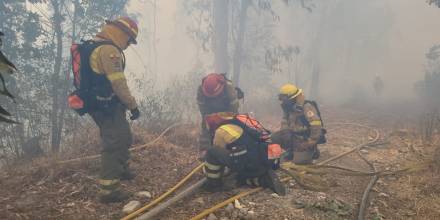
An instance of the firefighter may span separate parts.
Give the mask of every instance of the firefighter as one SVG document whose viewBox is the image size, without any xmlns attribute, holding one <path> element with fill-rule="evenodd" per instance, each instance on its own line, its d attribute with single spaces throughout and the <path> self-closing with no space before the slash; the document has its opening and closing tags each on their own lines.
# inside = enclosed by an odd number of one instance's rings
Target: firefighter
<svg viewBox="0 0 440 220">
<path fill-rule="evenodd" d="M 280 145 L 276 144 L 271 144 L 269 140 L 263 137 L 267 136 L 261 130 L 262 126 L 258 127 L 259 123 L 255 120 L 246 115 L 233 116 L 236 114 L 223 112 L 207 115 L 205 121 L 212 136 L 213 147 L 208 148 L 205 158 L 204 171 L 207 181 L 205 188 L 209 191 L 217 191 L 223 188 L 223 177 L 225 173 L 225 167 L 228 167 L 232 172 L 236 172 L 237 182 L 240 185 L 260 186 L 271 189 L 276 193 L 280 195 L 285 195 L 285 189 L 274 171 L 279 165 L 279 158 L 282 152 Z"/>
<path fill-rule="evenodd" d="M 280 88 L 279 98 L 284 115 L 281 124 L 281 130 L 277 132 L 273 133 L 271 137 L 274 143 L 279 143 L 285 150 L 289 151 L 288 159 L 292 159 L 295 164 L 310 164 L 315 159 L 319 158 L 320 153 L 317 145 L 326 142 L 325 137 L 326 132 L 323 128 L 322 120 L 320 114 L 317 104 L 313 101 L 306 100 L 302 90 L 291 84 L 286 84 Z"/>
<path fill-rule="evenodd" d="M 373 86 L 376 96 L 378 96 L 382 95 L 383 90 L 384 88 L 384 84 L 382 79 L 379 74 L 376 74 L 374 79 L 373 82 Z"/>
<path fill-rule="evenodd" d="M 210 137 L 206 125 L 203 121 L 203 119 L 206 115 L 219 112 L 231 112 L 238 113 L 239 103 L 239 99 L 243 98 L 243 92 L 238 88 L 233 86 L 232 82 L 226 78 L 225 74 L 211 73 L 202 79 L 202 82 L 198 89 L 197 96 L 197 101 L 202 118 L 201 131 L 199 138 L 199 150 L 204 151 L 211 146 Z"/>
<path fill-rule="evenodd" d="M 140 115 L 136 101 L 130 93 L 124 73 L 125 58 L 123 52 L 130 44 L 137 44 L 136 39 L 138 32 L 138 28 L 136 22 L 127 17 L 121 17 L 111 21 L 107 20 L 100 33 L 98 33 L 90 46 L 89 59 L 88 67 L 93 76 L 91 82 L 97 104 L 89 109 L 89 113 L 99 128 L 103 145 L 103 149 L 101 153 L 101 170 L 99 182 L 100 189 L 99 194 L 100 201 L 104 203 L 121 202 L 129 197 L 129 193 L 120 188 L 120 181 L 133 179 L 134 175 L 130 170 L 128 165 L 129 155 L 129 148 L 132 143 L 132 135 L 129 124 L 126 118 L 126 111 L 129 110 L 131 114 L 130 119 L 135 121 Z"/>
</svg>

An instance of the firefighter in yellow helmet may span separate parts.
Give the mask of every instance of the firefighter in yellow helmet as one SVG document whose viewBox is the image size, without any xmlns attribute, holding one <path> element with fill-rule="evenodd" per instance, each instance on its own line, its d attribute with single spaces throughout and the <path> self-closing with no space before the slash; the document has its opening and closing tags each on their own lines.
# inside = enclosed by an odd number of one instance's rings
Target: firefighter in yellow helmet
<svg viewBox="0 0 440 220">
<path fill-rule="evenodd" d="M 274 144 L 270 142 L 268 131 L 262 127 L 259 122 L 247 115 L 243 114 L 238 115 L 233 113 L 220 112 L 205 116 L 205 122 L 211 134 L 213 146 L 207 150 L 205 157 L 204 173 L 208 181 L 204 186 L 207 191 L 216 191 L 221 190 L 223 183 L 223 177 L 226 166 L 233 172 L 236 172 L 237 183 L 240 185 L 260 186 L 270 188 L 276 193 L 281 195 L 285 195 L 285 188 L 278 178 L 274 170 L 278 168 L 279 162 L 279 158 L 282 152 L 281 148 L 278 144 Z"/>
<path fill-rule="evenodd" d="M 129 123 L 126 118 L 126 111 L 129 110 L 131 114 L 130 119 L 135 121 L 140 115 L 137 104 L 128 87 L 124 72 L 125 62 L 125 58 L 123 52 L 130 44 L 137 44 L 136 39 L 138 32 L 138 28 L 136 22 L 127 17 L 121 17 L 111 21 L 107 20 L 101 31 L 96 35 L 95 39 L 89 42 L 84 48 L 82 56 L 89 56 L 88 63 L 83 63 L 85 70 L 91 73 L 90 81 L 93 92 L 93 99 L 96 100 L 95 105 L 89 107 L 88 112 L 100 129 L 100 134 L 103 145 L 103 149 L 101 155 L 101 170 L 99 182 L 100 189 L 99 196 L 101 202 L 105 203 L 116 202 L 120 202 L 128 198 L 130 194 L 120 189 L 120 181 L 133 179 L 134 175 L 130 170 L 128 165 L 129 153 L 129 148 L 132 143 L 132 135 Z"/>
<path fill-rule="evenodd" d="M 284 115 L 281 124 L 281 130 L 272 134 L 271 139 L 272 137 L 273 142 L 281 144 L 282 147 L 290 152 L 289 159 L 293 159 L 293 162 L 299 164 L 310 164 L 313 160 L 319 158 L 319 150 L 317 146 L 319 144 L 326 143 L 325 135 L 326 131 L 323 127 L 321 116 L 317 103 L 313 101 L 306 100 L 303 91 L 292 84 L 286 84 L 280 88 L 279 98 Z"/>
</svg>

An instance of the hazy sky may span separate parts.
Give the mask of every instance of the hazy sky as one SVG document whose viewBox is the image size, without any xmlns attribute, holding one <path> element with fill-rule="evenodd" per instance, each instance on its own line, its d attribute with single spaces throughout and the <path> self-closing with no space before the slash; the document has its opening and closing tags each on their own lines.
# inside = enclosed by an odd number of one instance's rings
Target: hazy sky
<svg viewBox="0 0 440 220">
<path fill-rule="evenodd" d="M 399 93 L 404 87 L 405 93 L 412 92 L 412 85 L 417 80 L 423 78 L 425 59 L 424 55 L 432 45 L 440 42 L 440 30 L 437 25 L 440 18 L 440 9 L 427 5 L 424 0 L 372 0 L 378 2 L 378 7 L 388 6 L 391 12 L 392 26 L 388 33 L 388 48 L 383 48 L 386 53 L 379 67 L 375 67 L 384 78 L 387 85 L 387 91 L 391 94 Z M 156 39 L 152 39 L 151 32 L 153 28 L 151 4 L 147 1 L 137 0 L 132 0 L 128 11 L 140 14 L 139 21 L 141 25 L 141 38 L 138 45 L 134 47 L 140 56 L 135 55 L 131 49 L 127 52 L 129 71 L 138 72 L 143 69 L 140 60 L 152 70 L 156 71 L 159 82 L 167 82 L 173 75 L 186 73 L 194 67 L 196 45 L 186 34 L 185 18 L 176 14 L 178 6 L 183 0 L 157 0 L 157 14 Z M 285 44 L 302 46 L 306 49 L 311 46 L 308 39 L 314 27 L 306 27 L 305 25 L 316 25 L 319 18 L 318 9 L 310 14 L 296 4 L 288 11 L 297 13 L 297 19 L 292 19 L 293 16 L 288 17 L 280 8 L 281 21 L 276 29 L 276 37 Z M 156 68 L 152 59 L 152 46 L 155 42 L 158 57 Z M 212 59 L 208 56 L 205 64 L 208 70 L 212 65 Z M 362 76 L 363 81 L 373 77 L 375 73 L 371 72 L 371 76 Z M 333 67 L 321 71 L 332 72 Z M 359 1 L 359 10 L 362 10 L 362 1 Z M 316 0 L 318 8 L 321 2 Z M 344 22 L 350 22 L 348 17 Z M 328 50 L 321 53 L 329 53 Z"/>
<path fill-rule="evenodd" d="M 438 22 L 440 19 L 440 9 L 432 6 L 428 6 L 424 0 L 387 0 L 393 11 L 394 15 L 395 24 L 392 29 L 392 34 L 390 42 L 390 47 L 391 51 L 390 58 L 384 66 L 387 72 L 386 79 L 394 82 L 393 88 L 399 91 L 407 86 L 412 86 L 407 84 L 417 80 L 423 78 L 423 73 L 425 61 L 425 54 L 432 45 L 440 43 L 440 30 Z M 398 86 L 400 81 L 402 81 L 402 86 Z M 403 78 L 409 80 L 400 80 Z"/>
</svg>

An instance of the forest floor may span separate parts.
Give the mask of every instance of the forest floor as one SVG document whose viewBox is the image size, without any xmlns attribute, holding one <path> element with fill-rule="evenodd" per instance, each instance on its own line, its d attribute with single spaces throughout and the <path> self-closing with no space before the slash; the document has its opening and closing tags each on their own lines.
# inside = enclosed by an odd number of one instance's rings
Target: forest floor
<svg viewBox="0 0 440 220">
<path fill-rule="evenodd" d="M 361 153 L 379 170 L 394 170 L 413 164 L 418 164 L 438 158 L 425 169 L 414 173 L 406 173 L 379 178 L 371 193 L 366 219 L 440 219 L 440 167 L 437 136 L 430 144 L 423 144 L 418 135 L 414 120 L 410 121 L 407 117 L 378 110 L 374 111 L 362 111 L 346 108 L 337 108 L 324 106 L 322 110 L 328 132 L 328 143 L 321 146 L 321 157 L 318 162 L 346 151 L 361 143 L 371 140 L 375 134 L 369 129 L 354 125 L 345 125 L 337 124 L 342 122 L 357 123 L 377 128 L 381 132 L 380 144 L 365 148 Z M 7 167 L 0 171 L 0 219 L 119 219 L 125 215 L 121 211 L 126 202 L 107 205 L 100 204 L 96 198 L 99 160 L 60 165 L 55 161 L 70 158 L 74 158 L 99 153 L 99 141 L 96 129 L 92 129 L 82 141 L 60 158 L 54 159 L 41 158 Z M 292 180 L 286 183 L 288 194 L 282 197 L 276 196 L 267 189 L 239 200 L 243 209 L 231 207 L 221 209 L 213 214 L 220 219 L 356 219 L 362 194 L 371 177 L 333 175 L 333 174 L 319 176 L 331 186 L 328 190 L 321 192 L 306 190 Z M 155 144 L 132 154 L 131 166 L 137 175 L 133 181 L 123 181 L 123 188 L 131 192 L 149 191 L 153 198 L 130 198 L 144 204 L 168 190 L 199 164 L 196 143 L 198 127 L 187 125 L 173 129 L 163 138 Z M 248 188 L 236 188 L 230 191 L 218 193 L 198 192 L 175 204 L 159 215 L 156 219 L 186 219 Z M 355 152 L 330 164 L 369 172 L 370 167 Z M 147 143 L 156 136 L 141 129 L 135 129 L 135 144 Z M 277 127 L 279 118 L 265 116 L 262 123 L 273 129 Z M 192 181 L 203 177 L 198 174 Z"/>
</svg>

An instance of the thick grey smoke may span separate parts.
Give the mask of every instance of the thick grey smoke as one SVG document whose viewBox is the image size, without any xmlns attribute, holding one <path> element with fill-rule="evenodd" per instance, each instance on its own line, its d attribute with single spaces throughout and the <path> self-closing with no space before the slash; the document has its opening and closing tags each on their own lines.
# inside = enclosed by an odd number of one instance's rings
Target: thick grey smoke
<svg viewBox="0 0 440 220">
<path fill-rule="evenodd" d="M 274 11 L 280 15 L 280 21 L 276 23 L 274 31 L 275 41 L 284 46 L 298 46 L 301 50 L 300 54 L 294 58 L 295 71 L 298 76 L 298 83 L 306 89 L 310 87 L 310 77 L 317 61 L 320 73 L 320 97 L 328 100 L 343 101 L 350 98 L 350 94 L 363 94 L 371 97 L 373 93 L 372 83 L 375 75 L 381 76 L 385 84 L 384 95 L 393 98 L 413 97 L 413 83 L 423 77 L 425 59 L 424 55 L 430 47 L 440 41 L 440 31 L 436 26 L 440 16 L 437 8 L 428 5 L 425 1 L 405 0 L 315 0 L 315 7 L 311 13 L 296 5 L 285 7 L 281 1 L 273 5 Z M 189 20 L 177 12 L 182 6 L 182 2 L 177 0 L 157 1 L 155 28 L 151 8 L 148 1 L 132 0 L 128 11 L 138 14 L 143 28 L 141 42 L 135 49 L 141 56 L 129 51 L 130 71 L 140 75 L 139 70 L 143 70 L 142 62 L 151 70 L 155 70 L 160 84 L 165 83 L 176 75 L 186 73 L 193 70 L 196 62 L 197 46 L 187 35 L 186 25 Z M 209 53 L 203 56 L 203 69 L 213 70 L 213 56 Z M 287 80 L 287 65 L 282 70 L 286 75 L 277 76 L 274 82 L 278 86 Z M 154 49 L 157 54 L 157 63 L 153 58 Z M 146 8 L 150 8 L 148 13 L 144 13 Z M 156 35 L 152 35 L 154 27 Z"/>
</svg>

